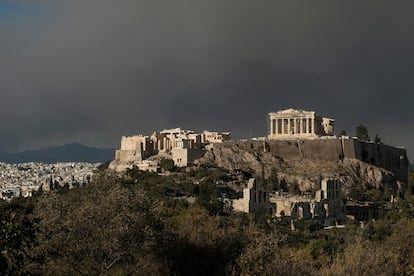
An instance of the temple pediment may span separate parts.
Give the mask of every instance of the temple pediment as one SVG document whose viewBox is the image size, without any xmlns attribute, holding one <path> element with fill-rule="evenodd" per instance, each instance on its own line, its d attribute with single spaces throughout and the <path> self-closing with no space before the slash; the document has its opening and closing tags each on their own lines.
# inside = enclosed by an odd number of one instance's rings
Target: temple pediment
<svg viewBox="0 0 414 276">
<path fill-rule="evenodd" d="M 311 113 L 315 111 L 309 111 L 297 109 L 290 108 L 288 109 L 282 110 L 275 112 L 272 113 L 283 115 L 294 114 L 296 114 Z"/>
</svg>

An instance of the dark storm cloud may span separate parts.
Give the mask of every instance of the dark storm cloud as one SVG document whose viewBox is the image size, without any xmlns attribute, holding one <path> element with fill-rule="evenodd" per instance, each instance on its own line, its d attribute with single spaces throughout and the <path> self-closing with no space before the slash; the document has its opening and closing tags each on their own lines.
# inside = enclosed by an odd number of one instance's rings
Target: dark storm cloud
<svg viewBox="0 0 414 276">
<path fill-rule="evenodd" d="M 266 112 L 291 107 L 317 110 L 323 115 L 336 118 L 338 132 L 344 128 L 353 135 L 356 124 L 366 124 L 374 136 L 376 132 L 388 143 L 411 147 L 414 136 L 412 119 L 414 52 L 414 21 L 411 2 L 369 1 L 323 2 L 297 1 L 121 1 L 96 0 L 84 1 L 43 1 L 19 1 L 22 11 L 30 4 L 31 10 L 21 13 L 14 11 L 13 18 L 0 19 L 0 53 L 0 115 L 3 119 L 0 142 L 7 149 L 21 149 L 74 141 L 100 146 L 117 146 L 121 135 L 150 132 L 156 129 L 179 126 L 197 130 L 208 129 L 229 130 L 239 137 L 266 134 Z"/>
</svg>

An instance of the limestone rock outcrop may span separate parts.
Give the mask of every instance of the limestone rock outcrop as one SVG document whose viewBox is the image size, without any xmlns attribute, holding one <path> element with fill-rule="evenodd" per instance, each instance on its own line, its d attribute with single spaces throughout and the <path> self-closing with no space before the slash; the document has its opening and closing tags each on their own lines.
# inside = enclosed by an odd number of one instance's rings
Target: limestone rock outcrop
<svg viewBox="0 0 414 276">
<path fill-rule="evenodd" d="M 391 171 L 373 165 L 354 158 L 344 158 L 336 160 L 325 160 L 306 158 L 296 155 L 280 157 L 273 151 L 267 149 L 263 142 L 263 147 L 253 146 L 248 143 L 244 143 L 232 142 L 213 146 L 203 157 L 196 162 L 201 163 L 211 163 L 229 170 L 239 170 L 250 171 L 255 174 L 260 176 L 262 173 L 268 179 L 272 180 L 280 185 L 286 185 L 286 188 L 292 190 L 296 189 L 303 192 L 319 190 L 319 183 L 324 178 L 337 178 L 342 181 L 345 192 L 358 185 L 364 189 L 369 189 L 373 188 L 380 189 L 389 188 L 395 190 L 402 189 L 406 187 L 405 181 L 397 176 Z"/>
</svg>

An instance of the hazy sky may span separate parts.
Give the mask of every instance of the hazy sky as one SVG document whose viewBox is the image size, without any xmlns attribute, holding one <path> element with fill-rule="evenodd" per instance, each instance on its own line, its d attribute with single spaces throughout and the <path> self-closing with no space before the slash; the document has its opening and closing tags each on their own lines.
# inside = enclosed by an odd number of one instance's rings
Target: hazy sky
<svg viewBox="0 0 414 276">
<path fill-rule="evenodd" d="M 93 0 L 0 0 L 0 116 L 2 124 L 0 130 L 0 145 L 5 150 L 14 151 L 62 144 L 75 141 L 98 147 L 119 147 L 120 136 L 179 126 L 195 130 L 205 129 L 230 131 L 237 137 L 264 136 L 266 131 L 266 117 L 268 112 L 291 107 L 318 111 L 321 115 L 336 118 L 336 133 L 344 129 L 354 135 L 356 125 L 365 124 L 373 137 L 377 132 L 384 142 L 406 147 L 413 157 L 414 147 L 414 82 L 414 1 L 272 1 L 231 0 L 221 1 Z"/>
</svg>

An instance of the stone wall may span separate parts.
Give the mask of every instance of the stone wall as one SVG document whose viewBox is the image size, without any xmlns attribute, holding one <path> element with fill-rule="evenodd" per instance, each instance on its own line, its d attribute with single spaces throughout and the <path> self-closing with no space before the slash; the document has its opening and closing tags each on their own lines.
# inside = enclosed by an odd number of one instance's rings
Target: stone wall
<svg viewBox="0 0 414 276">
<path fill-rule="evenodd" d="M 371 143 L 364 142 L 356 140 L 353 140 L 354 146 L 354 150 L 355 158 L 362 161 L 376 166 L 381 167 L 392 172 L 402 180 L 404 179 L 408 179 L 408 171 L 409 161 L 405 149 L 393 147 L 388 145 Z"/>
<path fill-rule="evenodd" d="M 409 161 L 407 156 L 406 149 L 394 147 L 387 145 L 361 141 L 354 139 L 327 138 L 329 139 L 299 140 L 272 140 L 267 142 L 254 140 L 233 141 L 215 145 L 215 147 L 231 147 L 235 145 L 242 150 L 254 152 L 261 152 L 265 151 L 270 152 L 273 156 L 277 156 L 287 160 L 292 160 L 301 158 L 315 160 L 330 161 L 337 162 L 345 158 L 352 159 L 356 159 L 378 167 L 383 168 L 393 173 L 397 179 L 407 183 L 408 177 L 408 171 Z"/>
<path fill-rule="evenodd" d="M 270 152 L 285 159 L 300 158 L 314 159 L 328 161 L 338 161 L 341 157 L 342 150 L 340 141 L 337 139 L 316 139 L 314 140 L 294 140 L 272 141 L 269 142 Z"/>
</svg>

